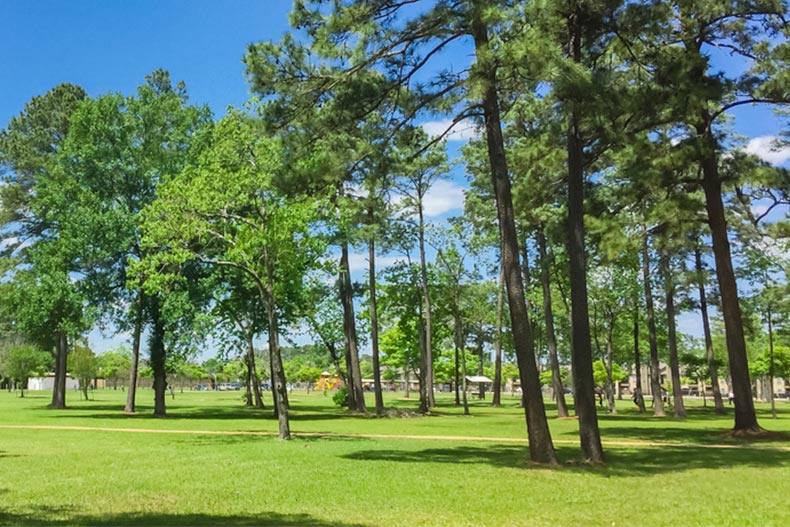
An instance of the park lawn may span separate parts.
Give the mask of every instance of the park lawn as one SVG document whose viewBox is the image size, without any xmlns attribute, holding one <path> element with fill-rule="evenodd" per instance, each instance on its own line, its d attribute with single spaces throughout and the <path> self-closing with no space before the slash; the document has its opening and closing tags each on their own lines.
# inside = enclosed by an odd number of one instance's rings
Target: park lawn
<svg viewBox="0 0 790 527">
<path fill-rule="evenodd" d="M 91 401 L 82 401 L 78 392 L 70 391 L 67 396 L 68 410 L 54 411 L 47 408 L 52 392 L 28 392 L 24 399 L 6 392 L 0 392 L 0 424 L 76 426 L 159 429 L 277 432 L 277 423 L 272 414 L 269 393 L 266 400 L 267 408 L 263 411 L 243 407 L 243 392 L 176 392 L 174 399 L 167 397 L 168 417 L 161 420 L 152 416 L 153 391 L 141 388 L 138 393 L 138 414 L 131 416 L 122 414 L 126 393 L 119 390 L 96 390 L 91 392 Z M 464 416 L 461 408 L 454 406 L 451 394 L 437 394 L 438 406 L 430 417 L 416 417 L 417 398 L 404 399 L 402 393 L 385 393 L 386 407 L 399 409 L 415 417 L 397 417 L 378 419 L 368 416 L 352 415 L 333 404 L 331 394 L 325 396 L 320 392 L 293 391 L 290 396 L 292 407 L 290 414 L 292 431 L 313 433 L 427 435 L 478 437 L 526 438 L 526 427 L 523 409 L 517 408 L 518 400 L 508 395 L 502 397 L 503 408 L 491 408 L 489 400 L 470 399 L 471 416 Z M 618 401 L 618 415 L 609 415 L 599 407 L 600 426 L 604 440 L 677 442 L 705 444 L 712 443 L 740 443 L 725 437 L 726 431 L 733 427 L 732 415 L 716 416 L 711 407 L 703 408 L 701 399 L 688 399 L 689 419 L 653 418 L 651 413 L 639 416 L 631 400 Z M 790 404 L 782 401 L 777 403 L 780 419 L 772 421 L 767 404 L 757 404 L 761 424 L 770 430 L 790 432 Z M 578 441 L 577 421 L 550 419 L 552 436 L 558 441 Z M 557 414 L 555 404 L 546 401 L 547 413 L 550 417 Z M 372 394 L 368 394 L 368 409 L 374 409 Z"/>
<path fill-rule="evenodd" d="M 132 433 L 64 430 L 0 429 L 0 524 L 5 525 L 370 525 L 786 525 L 790 520 L 790 509 L 785 506 L 790 477 L 790 452 L 773 443 L 724 449 L 709 447 L 708 443 L 731 443 L 720 434 L 731 422 L 694 407 L 688 420 L 656 419 L 633 414 L 624 402 L 620 416 L 602 416 L 601 425 L 605 441 L 657 440 L 687 443 L 683 446 L 609 446 L 607 467 L 593 467 L 573 462 L 579 458 L 577 445 L 558 442 L 557 448 L 563 467 L 550 469 L 529 464 L 526 445 L 500 442 L 333 437 L 304 437 L 285 442 L 266 436 Z M 222 431 L 249 430 L 275 431 L 276 423 L 267 412 L 264 417 L 240 407 L 239 392 L 176 394 L 167 419 L 153 419 L 145 406 L 136 417 L 121 416 L 122 393 L 98 389 L 94 401 L 80 402 L 71 392 L 68 411 L 45 410 L 49 394 L 39 393 L 23 399 L 4 392 L 0 394 L 0 424 Z M 442 399 L 436 417 L 376 419 L 345 415 L 320 394 L 293 394 L 294 431 L 518 438 L 525 436 L 523 413 L 508 400 L 509 407 L 494 409 L 475 402 L 472 418 L 460 418 L 448 399 Z M 761 404 L 761 423 L 773 430 L 789 430 L 790 404 L 780 403 L 780 419 L 771 422 Z M 576 439 L 575 421 L 550 421 L 555 439 Z M 412 409 L 416 403 L 390 399 L 387 404 Z M 151 393 L 143 389 L 140 402 Z"/>
</svg>

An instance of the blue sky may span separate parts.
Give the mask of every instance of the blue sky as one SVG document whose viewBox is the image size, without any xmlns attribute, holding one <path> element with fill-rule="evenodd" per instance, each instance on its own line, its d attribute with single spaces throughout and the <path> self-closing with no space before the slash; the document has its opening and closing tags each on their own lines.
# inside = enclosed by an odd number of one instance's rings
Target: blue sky
<svg viewBox="0 0 790 527">
<path fill-rule="evenodd" d="M 287 30 L 291 0 L 235 0 L 213 1 L 202 0 L 132 1 L 83 0 L 69 2 L 49 0 L 1 0 L 0 5 L 0 71 L 4 72 L 0 86 L 0 126 L 4 127 L 11 117 L 18 114 L 29 99 L 65 81 L 83 86 L 92 97 L 111 92 L 132 93 L 148 73 L 158 68 L 170 70 L 173 80 L 185 80 L 192 102 L 209 105 L 217 116 L 222 115 L 228 105 L 240 105 L 250 97 L 241 60 L 248 43 L 260 40 L 278 40 Z M 782 122 L 767 108 L 742 107 L 737 110 L 733 127 L 748 140 L 758 138 L 749 145 L 755 153 L 771 157 L 774 162 L 785 163 L 790 156 L 790 150 L 771 153 L 768 137 L 780 133 Z M 433 218 L 438 219 L 457 213 L 462 195 L 458 183 L 463 179 L 457 174 L 453 180 L 442 184 L 432 198 Z M 681 330 L 699 335 L 698 314 L 690 313 L 680 317 Z M 103 339 L 95 331 L 90 338 L 99 350 L 106 349 L 120 339 Z M 715 60 L 718 67 L 739 67 L 734 59 L 722 55 Z M 360 269 L 366 265 L 360 254 L 352 256 L 352 263 Z M 455 137 L 450 146 L 457 147 L 468 133 Z M 433 130 L 442 130 L 441 123 L 434 123 Z"/>
<path fill-rule="evenodd" d="M 289 0 L 230 0 L 226 1 L 180 0 L 154 1 L 150 0 L 118 1 L 82 0 L 75 2 L 51 1 L 4 0 L 0 5 L 0 65 L 4 80 L 0 84 L 0 123 L 6 124 L 32 96 L 43 93 L 59 83 L 66 82 L 82 85 L 92 97 L 114 91 L 130 94 L 143 80 L 145 75 L 158 68 L 169 69 L 174 79 L 185 80 L 193 102 L 209 104 L 216 114 L 222 114 L 229 104 L 240 105 L 249 95 L 241 60 L 247 44 L 256 40 L 277 39 L 288 29 Z"/>
</svg>

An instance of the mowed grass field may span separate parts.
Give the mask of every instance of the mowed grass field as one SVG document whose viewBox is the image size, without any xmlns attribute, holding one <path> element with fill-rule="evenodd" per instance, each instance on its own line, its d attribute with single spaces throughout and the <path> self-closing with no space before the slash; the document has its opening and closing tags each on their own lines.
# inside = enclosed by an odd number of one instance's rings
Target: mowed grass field
<svg viewBox="0 0 790 527">
<path fill-rule="evenodd" d="M 94 390 L 91 401 L 80 401 L 78 392 L 68 392 L 69 410 L 47 410 L 50 392 L 31 392 L 23 399 L 7 391 L 0 393 L 0 525 L 305 525 L 309 526 L 520 525 L 787 525 L 790 521 L 790 442 L 747 443 L 726 437 L 732 417 L 717 417 L 698 400 L 690 400 L 688 420 L 658 419 L 635 413 L 631 401 L 620 401 L 618 416 L 601 413 L 600 422 L 608 460 L 604 467 L 580 464 L 576 421 L 550 419 L 561 467 L 549 468 L 529 464 L 524 416 L 515 399 L 505 395 L 503 408 L 490 408 L 490 401 L 472 401 L 472 417 L 465 417 L 446 394 L 432 416 L 376 418 L 352 415 L 335 407 L 322 393 L 292 392 L 292 442 L 253 433 L 277 431 L 271 412 L 243 408 L 241 392 L 185 392 L 168 399 L 169 418 L 151 418 L 152 391 L 139 390 L 137 416 L 122 415 L 124 391 Z M 778 402 L 779 419 L 771 420 L 767 406 L 759 405 L 761 424 L 770 430 L 790 431 L 790 403 Z M 417 399 L 405 400 L 401 394 L 387 394 L 387 405 L 408 412 L 416 409 Z M 546 402 L 549 415 L 555 414 L 553 404 Z"/>
</svg>

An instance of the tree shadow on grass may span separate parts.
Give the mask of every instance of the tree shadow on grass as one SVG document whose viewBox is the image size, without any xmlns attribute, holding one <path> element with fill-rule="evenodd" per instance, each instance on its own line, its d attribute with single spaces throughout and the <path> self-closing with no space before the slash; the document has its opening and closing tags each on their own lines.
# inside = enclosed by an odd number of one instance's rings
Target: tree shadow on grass
<svg viewBox="0 0 790 527">
<path fill-rule="evenodd" d="M 700 447 L 664 447 L 612 448 L 606 449 L 607 463 L 604 467 L 575 462 L 579 459 L 579 448 L 562 446 L 557 449 L 558 459 L 570 462 L 555 469 L 586 473 L 607 477 L 644 477 L 656 474 L 682 472 L 699 469 L 743 467 L 763 468 L 772 467 L 790 467 L 790 455 L 785 451 L 767 449 L 720 449 Z M 528 462 L 529 455 L 527 446 L 505 445 L 471 446 L 466 445 L 444 448 L 431 448 L 416 450 L 405 450 L 383 449 L 359 451 L 343 455 L 343 458 L 356 461 L 375 461 L 400 462 L 412 464 L 427 463 L 439 463 L 473 465 L 486 465 L 502 468 L 519 468 L 527 470 L 542 469 L 552 469 L 543 465 L 534 465 Z"/>
<path fill-rule="evenodd" d="M 261 409 L 243 406 L 225 407 L 178 406 L 167 410 L 167 416 L 163 418 L 153 416 L 153 407 L 139 406 L 135 414 L 126 414 L 122 412 L 122 407 L 115 405 L 92 405 L 68 408 L 52 416 L 58 418 L 75 418 L 121 420 L 133 419 L 138 420 L 154 419 L 177 420 L 231 420 L 260 419 L 274 420 L 273 411 L 271 406 Z M 324 411 L 320 411 L 322 407 L 299 406 L 292 409 L 289 416 L 292 421 L 315 421 L 344 419 L 355 416 Z"/>
<path fill-rule="evenodd" d="M 696 428 L 664 426 L 656 427 L 629 427 L 625 426 L 619 427 L 607 426 L 602 428 L 604 444 L 607 437 L 626 440 L 686 443 L 706 445 L 715 444 L 744 445 L 754 444 L 752 442 L 734 438 L 729 435 L 731 429 Z M 790 446 L 790 442 L 779 440 L 778 444 L 784 446 Z"/>
<path fill-rule="evenodd" d="M 326 526 L 331 527 L 366 527 L 362 524 L 354 524 L 328 520 L 301 513 L 287 514 L 265 511 L 259 513 L 244 515 L 177 514 L 139 513 L 127 513 L 111 515 L 83 515 L 66 508 L 40 506 L 22 513 L 8 512 L 0 508 L 0 525 L 37 526 L 41 525 L 128 526 L 255 526 L 312 527 Z"/>
</svg>

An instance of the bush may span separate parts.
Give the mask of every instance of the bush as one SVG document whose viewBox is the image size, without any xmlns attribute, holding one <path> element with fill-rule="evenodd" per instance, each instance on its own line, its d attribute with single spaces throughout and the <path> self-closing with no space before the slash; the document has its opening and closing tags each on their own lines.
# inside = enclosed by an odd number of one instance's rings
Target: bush
<svg viewBox="0 0 790 527">
<path fill-rule="evenodd" d="M 344 407 L 348 407 L 349 395 L 348 390 L 346 386 L 342 386 L 333 396 L 333 401 L 337 406 Z"/>
</svg>

